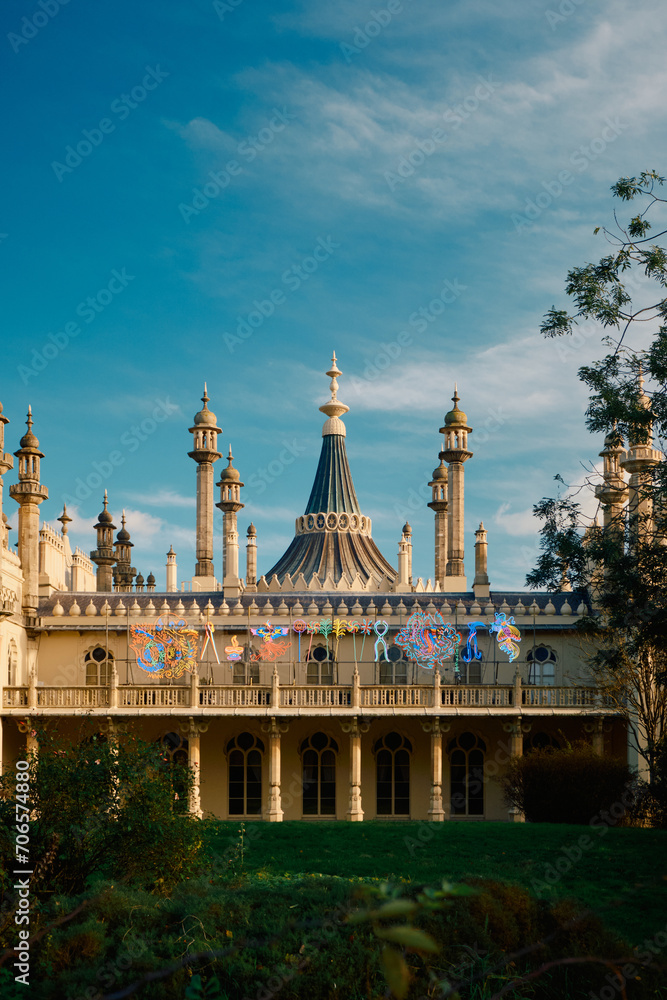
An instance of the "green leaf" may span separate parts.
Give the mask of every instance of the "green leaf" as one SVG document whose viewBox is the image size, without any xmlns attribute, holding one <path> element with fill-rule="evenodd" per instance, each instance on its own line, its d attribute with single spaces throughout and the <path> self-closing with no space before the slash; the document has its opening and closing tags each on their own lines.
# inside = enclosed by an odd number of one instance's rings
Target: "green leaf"
<svg viewBox="0 0 667 1000">
<path fill-rule="evenodd" d="M 377 910 L 373 911 L 369 916 L 375 919 L 384 919 L 396 917 L 413 915 L 419 908 L 416 902 L 398 899 L 387 903 L 382 906 Z"/>
<path fill-rule="evenodd" d="M 394 949 L 389 946 L 384 946 L 382 953 L 382 961 L 385 978 L 388 986 L 393 996 L 399 1000 L 403 1000 L 407 995 L 409 984 L 409 971 L 406 963 L 402 956 Z"/>
<path fill-rule="evenodd" d="M 431 936 L 417 928 L 409 925 L 403 925 L 387 928 L 375 928 L 376 936 L 382 939 L 387 940 L 405 947 L 428 952 L 435 953 L 440 950 L 439 946 Z"/>
</svg>

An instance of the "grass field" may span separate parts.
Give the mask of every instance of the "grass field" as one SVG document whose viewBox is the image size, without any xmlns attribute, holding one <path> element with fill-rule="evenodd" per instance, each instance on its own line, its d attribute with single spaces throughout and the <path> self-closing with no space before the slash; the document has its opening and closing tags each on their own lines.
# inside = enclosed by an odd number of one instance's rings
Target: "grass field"
<svg viewBox="0 0 667 1000">
<path fill-rule="evenodd" d="M 473 877 L 493 878 L 517 884 L 550 901 L 568 897 L 599 914 L 606 924 L 635 946 L 667 926 L 667 831 L 621 828 L 590 829 L 585 827 L 547 824 L 372 822 L 354 824 L 335 822 L 246 823 L 245 871 L 279 875 L 287 872 L 404 879 L 417 883 L 434 883 L 446 878 L 452 882 Z M 239 822 L 210 822 L 207 835 L 216 852 L 222 854 L 239 835 Z M 587 836 L 582 851 L 578 841 Z"/>
</svg>

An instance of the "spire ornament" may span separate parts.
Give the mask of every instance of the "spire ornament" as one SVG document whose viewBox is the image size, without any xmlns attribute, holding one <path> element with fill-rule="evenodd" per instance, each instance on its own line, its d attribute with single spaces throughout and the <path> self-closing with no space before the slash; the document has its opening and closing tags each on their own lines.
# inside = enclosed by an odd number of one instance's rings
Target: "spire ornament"
<svg viewBox="0 0 667 1000">
<path fill-rule="evenodd" d="M 342 373 L 337 364 L 336 354 L 334 350 L 330 369 L 326 373 L 330 380 L 331 399 L 326 403 L 319 407 L 320 411 L 326 414 L 328 418 L 323 427 L 322 436 L 337 434 L 346 437 L 346 428 L 340 417 L 349 411 L 349 407 L 337 399 L 338 386 L 338 378 Z"/>
</svg>

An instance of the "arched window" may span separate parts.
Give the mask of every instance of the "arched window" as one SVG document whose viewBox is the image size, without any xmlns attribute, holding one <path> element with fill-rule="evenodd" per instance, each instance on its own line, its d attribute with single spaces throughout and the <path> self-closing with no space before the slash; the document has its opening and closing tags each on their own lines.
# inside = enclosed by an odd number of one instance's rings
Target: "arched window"
<svg viewBox="0 0 667 1000">
<path fill-rule="evenodd" d="M 484 814 L 484 789 L 483 770 L 486 745 L 483 740 L 470 732 L 466 732 L 449 742 L 451 784 L 450 799 L 452 815 L 461 815 L 480 816 Z"/>
<path fill-rule="evenodd" d="M 11 640 L 9 644 L 8 651 L 7 682 L 7 686 L 15 686 L 18 682 L 18 653 L 17 646 L 14 640 Z"/>
<path fill-rule="evenodd" d="M 408 739 L 395 732 L 392 732 L 377 740 L 373 748 L 376 756 L 377 804 L 377 816 L 410 815 L 410 755 L 413 747 Z"/>
<path fill-rule="evenodd" d="M 338 751 L 338 745 L 334 739 L 321 732 L 317 732 L 303 741 L 300 746 L 303 766 L 303 815 L 336 815 L 336 755 Z"/>
<path fill-rule="evenodd" d="M 387 659 L 383 658 L 379 661 L 380 665 L 380 684 L 385 684 L 389 685 L 398 684 L 407 684 L 408 661 L 406 658 L 404 650 L 395 645 L 388 646 Z"/>
<path fill-rule="evenodd" d="M 560 743 L 551 735 L 544 732 L 538 732 L 533 735 L 525 737 L 523 742 L 524 754 L 532 750 L 541 749 L 560 749 Z"/>
<path fill-rule="evenodd" d="M 318 645 L 312 649 L 307 661 L 307 683 L 319 685 L 329 684 L 333 684 L 333 651 L 322 645 Z"/>
<path fill-rule="evenodd" d="M 86 676 L 86 685 L 107 686 L 110 682 L 113 660 L 113 654 L 99 645 L 93 649 L 88 651 L 85 656 Z"/>
<path fill-rule="evenodd" d="M 259 684 L 259 661 L 250 659 L 254 651 L 250 645 L 245 644 L 243 658 L 233 663 L 233 684 Z"/>
<path fill-rule="evenodd" d="M 262 802 L 262 755 L 265 749 L 262 741 L 248 732 L 244 732 L 228 742 L 226 747 L 229 763 L 229 815 L 260 815 Z"/>
<path fill-rule="evenodd" d="M 555 685 L 555 670 L 557 659 L 556 654 L 553 649 L 545 645 L 540 645 L 528 651 L 526 658 L 529 665 L 529 672 L 528 683 L 538 685 Z"/>
<path fill-rule="evenodd" d="M 483 659 L 473 658 L 468 664 L 460 656 L 458 665 L 459 671 L 459 682 L 475 685 L 482 684 L 482 667 Z"/>
</svg>

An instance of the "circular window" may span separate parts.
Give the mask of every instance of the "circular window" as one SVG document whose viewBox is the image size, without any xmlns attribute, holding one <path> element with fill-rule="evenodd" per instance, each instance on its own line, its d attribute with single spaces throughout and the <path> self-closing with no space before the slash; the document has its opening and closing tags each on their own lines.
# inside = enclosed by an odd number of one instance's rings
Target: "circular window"
<svg viewBox="0 0 667 1000">
<path fill-rule="evenodd" d="M 339 516 L 339 528 L 345 530 L 348 526 L 348 515 L 344 513 Z"/>
<path fill-rule="evenodd" d="M 312 656 L 315 660 L 320 662 L 324 661 L 328 659 L 328 655 L 327 651 L 324 647 L 318 646 L 312 652 Z"/>
<path fill-rule="evenodd" d="M 318 529 L 323 529 L 325 526 L 325 515 L 322 513 L 318 513 L 316 521 L 316 525 Z"/>
<path fill-rule="evenodd" d="M 402 650 L 397 646 L 393 645 L 388 648 L 387 655 L 387 659 L 392 662 L 397 662 L 404 658 L 404 654 Z"/>
<path fill-rule="evenodd" d="M 354 514 L 350 516 L 350 529 L 354 531 L 358 530 L 358 520 L 359 522 L 358 515 Z"/>
<path fill-rule="evenodd" d="M 332 530 L 336 528 L 337 522 L 337 518 L 335 512 L 330 512 L 327 516 L 327 527 Z"/>
<path fill-rule="evenodd" d="M 308 530 L 313 530 L 315 523 L 315 518 L 313 514 L 309 514 L 307 520 L 307 524 Z"/>
</svg>

